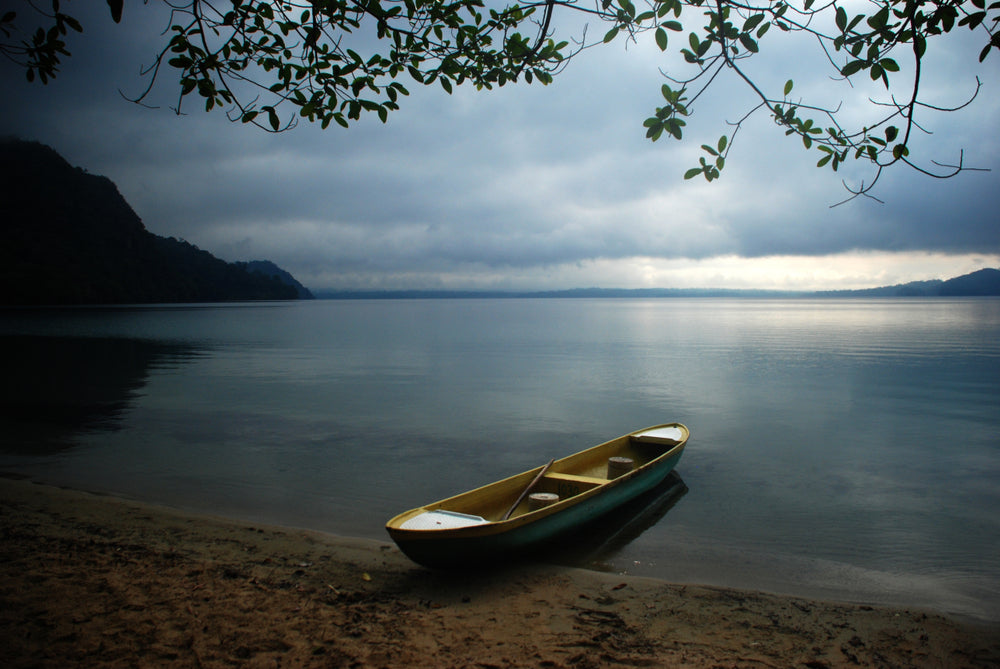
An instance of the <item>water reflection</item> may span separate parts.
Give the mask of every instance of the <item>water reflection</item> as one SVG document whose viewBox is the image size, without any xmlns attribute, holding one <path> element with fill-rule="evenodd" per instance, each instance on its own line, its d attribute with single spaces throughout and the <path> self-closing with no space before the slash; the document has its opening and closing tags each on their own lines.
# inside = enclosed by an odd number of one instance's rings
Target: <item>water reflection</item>
<svg viewBox="0 0 1000 669">
<path fill-rule="evenodd" d="M 688 492 L 688 488 L 677 472 L 673 470 L 664 480 L 654 488 L 567 536 L 560 538 L 558 547 L 554 547 L 546 553 L 547 560 L 555 563 L 605 571 L 614 571 L 611 561 L 619 552 L 649 529 L 658 524 L 682 497 Z"/>
<path fill-rule="evenodd" d="M 80 434 L 95 431 L 114 431 L 121 428 L 123 416 L 146 383 L 151 370 L 184 362 L 197 354 L 197 350 L 189 345 L 138 339 L 14 335 L 0 337 L 0 365 L 5 379 L 0 388 L 0 453 L 21 456 L 50 455 L 73 447 Z"/>
</svg>

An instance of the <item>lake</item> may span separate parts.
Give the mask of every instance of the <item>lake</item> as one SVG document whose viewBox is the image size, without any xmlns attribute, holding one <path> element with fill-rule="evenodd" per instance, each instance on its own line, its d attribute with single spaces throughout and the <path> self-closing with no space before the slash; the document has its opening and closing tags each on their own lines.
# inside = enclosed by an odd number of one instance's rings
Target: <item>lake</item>
<svg viewBox="0 0 1000 669">
<path fill-rule="evenodd" d="M 677 421 L 688 425 L 692 436 L 673 479 L 562 554 L 548 559 L 644 576 L 821 598 L 928 607 L 965 616 L 1000 620 L 1000 368 L 1000 299 L 675 299 L 544 299 L 362 300 L 17 310 L 0 310 L 0 357 L 5 375 L 0 407 L 0 473 L 244 520 L 385 540 L 384 522 L 396 513 L 524 470 L 648 425 Z"/>
</svg>

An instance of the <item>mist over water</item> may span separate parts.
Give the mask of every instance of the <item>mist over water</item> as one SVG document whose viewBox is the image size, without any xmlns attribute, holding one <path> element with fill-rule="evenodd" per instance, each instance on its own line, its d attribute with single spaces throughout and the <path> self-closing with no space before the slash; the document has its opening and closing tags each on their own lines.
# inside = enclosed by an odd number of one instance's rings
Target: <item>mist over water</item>
<svg viewBox="0 0 1000 669">
<path fill-rule="evenodd" d="M 574 559 L 590 566 L 676 580 L 861 601 L 928 606 L 961 614 L 1000 619 L 1000 349 L 1000 299 L 920 300 L 498 299 L 486 300 L 333 301 L 0 312 L 0 358 L 6 378 L 0 401 L 0 472 L 232 517 L 385 540 L 384 521 L 402 510 L 465 490 L 649 425 L 679 420 L 691 428 L 691 441 L 676 471 L 680 480 L 598 532 Z"/>
</svg>

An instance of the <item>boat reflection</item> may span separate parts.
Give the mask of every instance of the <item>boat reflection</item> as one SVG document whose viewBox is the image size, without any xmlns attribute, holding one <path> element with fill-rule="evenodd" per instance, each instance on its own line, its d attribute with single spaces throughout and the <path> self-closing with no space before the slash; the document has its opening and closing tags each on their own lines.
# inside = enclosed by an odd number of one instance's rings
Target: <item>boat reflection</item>
<svg viewBox="0 0 1000 669">
<path fill-rule="evenodd" d="M 626 546 L 660 521 L 689 490 L 677 471 L 672 471 L 659 485 L 622 506 L 566 536 L 560 538 L 559 543 L 547 549 L 542 557 L 545 561 L 565 565 L 605 571 L 613 569 L 607 563 Z"/>
</svg>

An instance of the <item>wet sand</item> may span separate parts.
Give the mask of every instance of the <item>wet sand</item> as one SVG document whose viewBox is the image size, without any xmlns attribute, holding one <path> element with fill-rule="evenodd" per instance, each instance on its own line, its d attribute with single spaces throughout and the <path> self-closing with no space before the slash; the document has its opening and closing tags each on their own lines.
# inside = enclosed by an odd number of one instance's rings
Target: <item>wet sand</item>
<svg viewBox="0 0 1000 669">
<path fill-rule="evenodd" d="M 688 585 L 547 565 L 524 565 L 482 574 L 428 571 L 413 564 L 392 545 L 293 529 L 258 526 L 21 481 L 0 480 L 0 667 L 105 667 L 674 667 L 1000 667 L 1000 625 L 954 620 L 929 612 L 805 600 L 753 592 Z"/>
</svg>

